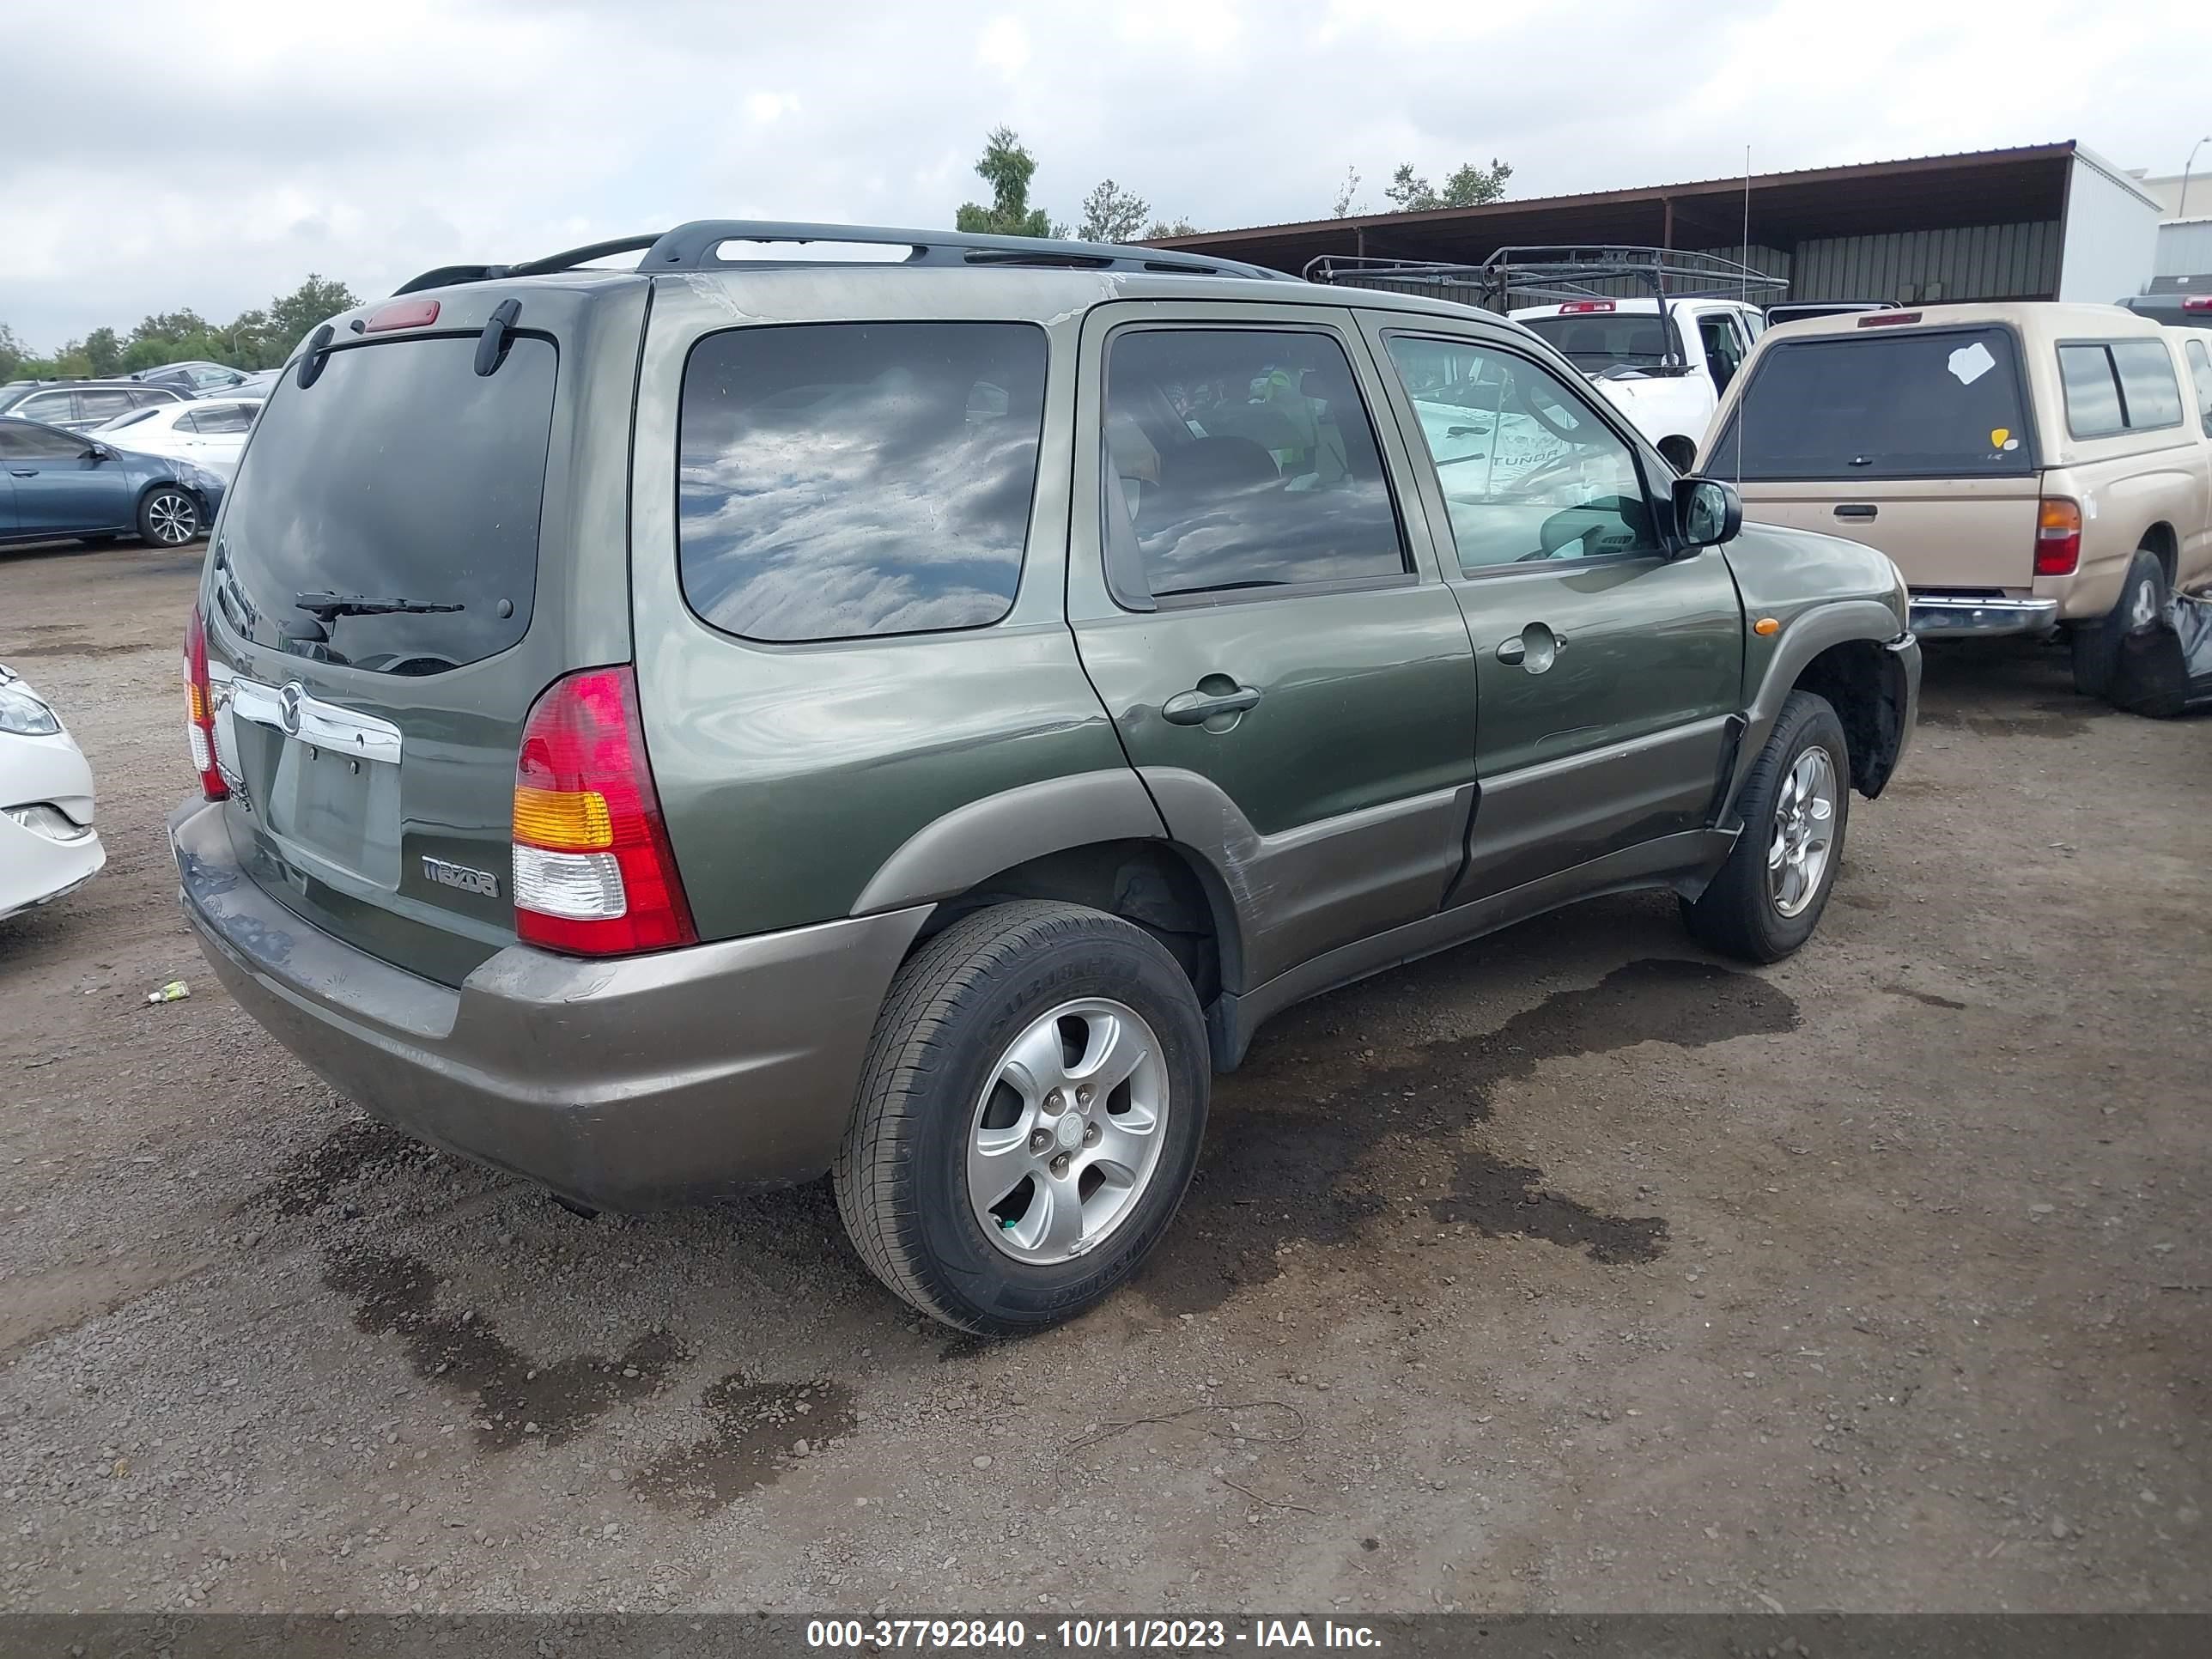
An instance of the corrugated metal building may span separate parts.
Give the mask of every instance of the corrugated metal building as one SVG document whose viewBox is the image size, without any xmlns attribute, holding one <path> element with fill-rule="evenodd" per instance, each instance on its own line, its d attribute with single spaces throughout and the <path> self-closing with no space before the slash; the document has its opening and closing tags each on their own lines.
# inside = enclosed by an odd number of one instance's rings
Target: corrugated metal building
<svg viewBox="0 0 2212 1659">
<path fill-rule="evenodd" d="M 1158 245 L 1218 253 L 1296 273 L 1320 255 L 1354 255 L 1474 264 L 1507 246 L 1632 243 L 1723 255 L 1789 280 L 1790 301 L 1866 300 L 1920 303 L 2014 298 L 2115 301 L 2143 287 L 2157 258 L 2159 204 L 2120 170 L 2071 141 L 2056 144 L 1408 213 L 1378 215 L 1218 232 L 1164 240 Z"/>
</svg>

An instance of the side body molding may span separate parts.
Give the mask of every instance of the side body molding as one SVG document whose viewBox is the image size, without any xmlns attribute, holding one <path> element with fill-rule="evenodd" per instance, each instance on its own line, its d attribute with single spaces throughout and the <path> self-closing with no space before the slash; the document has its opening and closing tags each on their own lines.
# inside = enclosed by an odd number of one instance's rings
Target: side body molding
<svg viewBox="0 0 2212 1659">
<path fill-rule="evenodd" d="M 1069 848 L 1113 840 L 1162 840 L 1167 831 L 1137 773 L 1123 766 L 1036 781 L 972 801 L 934 820 L 908 838 L 872 876 L 851 908 L 854 915 L 896 909 L 954 896 L 1003 869 Z"/>
</svg>

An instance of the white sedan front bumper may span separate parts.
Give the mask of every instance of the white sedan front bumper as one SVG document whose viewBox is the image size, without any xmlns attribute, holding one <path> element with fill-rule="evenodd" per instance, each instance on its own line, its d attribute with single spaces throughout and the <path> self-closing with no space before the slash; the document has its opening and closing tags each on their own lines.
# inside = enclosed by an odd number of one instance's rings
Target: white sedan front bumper
<svg viewBox="0 0 2212 1659">
<path fill-rule="evenodd" d="M 106 862 L 106 852 L 93 828 L 94 790 L 91 769 L 74 740 L 65 732 L 36 737 L 0 732 L 0 919 L 50 901 L 88 880 Z"/>
</svg>

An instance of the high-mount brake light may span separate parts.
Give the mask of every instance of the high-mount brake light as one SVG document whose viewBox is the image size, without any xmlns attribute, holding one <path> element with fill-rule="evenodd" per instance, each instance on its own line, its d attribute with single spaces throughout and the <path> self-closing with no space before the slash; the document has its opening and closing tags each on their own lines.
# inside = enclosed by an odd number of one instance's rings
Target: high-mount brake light
<svg viewBox="0 0 2212 1659">
<path fill-rule="evenodd" d="M 1615 302 L 1609 300 L 1568 301 L 1561 306 L 1561 314 L 1583 314 L 1596 313 L 1612 313 L 1617 309 Z"/>
<path fill-rule="evenodd" d="M 440 303 L 437 300 L 402 301 L 384 307 L 370 315 L 363 327 L 364 333 L 428 326 L 435 322 L 440 313 Z"/>
<path fill-rule="evenodd" d="M 644 744 L 634 671 L 624 665 L 579 671 L 556 682 L 538 698 L 527 718 L 517 760 L 513 811 L 514 897 L 518 938 L 551 950 L 586 956 L 629 954 L 696 943 L 696 931 L 665 826 Z"/>
<path fill-rule="evenodd" d="M 1856 325 L 1861 328 L 1917 324 L 1923 320 L 1923 313 L 1917 311 L 1886 311 L 1865 313 L 1857 319 Z"/>
</svg>

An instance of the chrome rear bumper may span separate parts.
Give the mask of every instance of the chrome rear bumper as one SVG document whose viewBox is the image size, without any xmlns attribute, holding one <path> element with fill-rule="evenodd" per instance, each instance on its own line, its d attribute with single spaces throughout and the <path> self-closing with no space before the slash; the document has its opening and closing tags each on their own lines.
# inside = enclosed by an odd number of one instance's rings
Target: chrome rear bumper
<svg viewBox="0 0 2212 1659">
<path fill-rule="evenodd" d="M 2017 599 L 1915 592 L 1910 599 L 1910 626 L 1914 634 L 1924 639 L 1969 635 L 1987 636 L 2049 633 L 2057 623 L 2058 601 L 2047 599 Z"/>
</svg>

